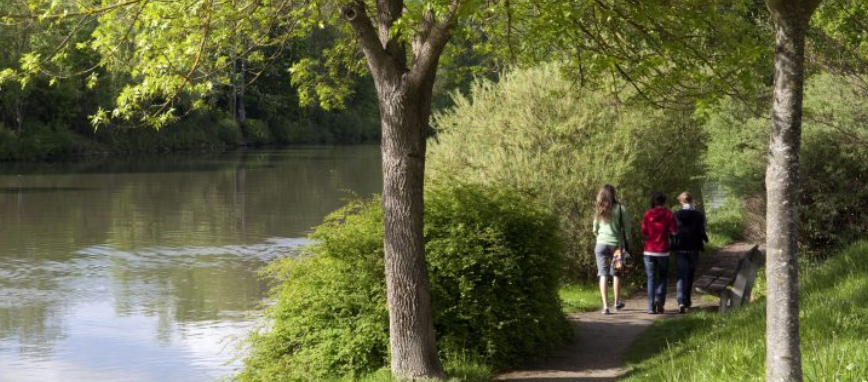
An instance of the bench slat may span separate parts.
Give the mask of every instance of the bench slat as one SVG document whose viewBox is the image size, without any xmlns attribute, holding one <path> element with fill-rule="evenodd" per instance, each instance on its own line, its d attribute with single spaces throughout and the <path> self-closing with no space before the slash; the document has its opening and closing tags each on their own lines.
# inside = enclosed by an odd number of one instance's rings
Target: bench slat
<svg viewBox="0 0 868 382">
<path fill-rule="evenodd" d="M 732 278 L 721 277 L 717 279 L 707 288 L 714 290 L 720 290 L 724 289 L 729 285 L 730 285 L 733 280 Z"/>
</svg>

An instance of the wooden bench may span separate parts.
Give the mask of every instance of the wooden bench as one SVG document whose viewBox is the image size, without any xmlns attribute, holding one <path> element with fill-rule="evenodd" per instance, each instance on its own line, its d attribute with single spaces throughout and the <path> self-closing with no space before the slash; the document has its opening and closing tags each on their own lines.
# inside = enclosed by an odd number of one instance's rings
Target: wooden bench
<svg viewBox="0 0 868 382">
<path fill-rule="evenodd" d="M 701 276 L 694 284 L 695 289 L 700 292 L 718 295 L 720 299 L 720 306 L 719 311 L 724 314 L 728 309 L 739 307 L 750 299 L 751 291 L 759 269 L 764 263 L 765 259 L 763 254 L 755 244 L 751 249 L 744 253 L 734 265 L 724 265 L 717 267 L 712 267 Z"/>
</svg>

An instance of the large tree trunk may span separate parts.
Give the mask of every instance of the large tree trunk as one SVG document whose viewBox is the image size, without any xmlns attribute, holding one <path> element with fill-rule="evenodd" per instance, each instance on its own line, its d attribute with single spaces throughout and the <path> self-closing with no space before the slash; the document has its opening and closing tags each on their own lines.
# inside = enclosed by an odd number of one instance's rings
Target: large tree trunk
<svg viewBox="0 0 868 382">
<path fill-rule="evenodd" d="M 383 196 L 385 227 L 385 255 L 387 294 L 390 316 L 391 365 L 393 374 L 405 378 L 445 378 L 437 353 L 430 301 L 430 289 L 428 280 L 423 237 L 423 188 L 426 146 L 425 133 L 428 123 L 419 94 L 413 90 L 380 83 L 377 87 L 384 90 L 380 92 L 380 106 L 382 122 L 382 144 L 384 185 Z"/>
<path fill-rule="evenodd" d="M 804 75 L 804 49 L 806 32 L 810 18 L 819 1 L 769 0 L 768 4 L 775 24 L 776 35 L 774 104 L 772 113 L 769 161 L 766 176 L 767 197 L 766 236 L 768 257 L 766 269 L 768 285 L 766 336 L 767 349 L 766 356 L 767 382 L 802 382 L 802 374 L 799 332 L 799 298 L 797 236 L 798 219 L 799 163 Z"/>
</svg>

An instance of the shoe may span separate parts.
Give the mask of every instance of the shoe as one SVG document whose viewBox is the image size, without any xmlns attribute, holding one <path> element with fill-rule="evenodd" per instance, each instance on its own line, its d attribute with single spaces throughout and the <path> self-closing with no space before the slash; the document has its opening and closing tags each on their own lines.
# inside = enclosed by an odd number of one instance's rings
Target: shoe
<svg viewBox="0 0 868 382">
<path fill-rule="evenodd" d="M 654 308 L 655 312 L 662 314 L 665 313 L 664 306 L 665 305 L 661 302 L 658 301 L 654 303 Z"/>
<path fill-rule="evenodd" d="M 654 310 L 649 310 L 645 312 L 650 315 L 654 315 L 658 313 Z"/>
<path fill-rule="evenodd" d="M 679 307 L 679 312 L 680 314 L 684 314 L 688 312 L 689 308 L 687 307 L 689 306 L 681 305 Z"/>
<path fill-rule="evenodd" d="M 611 313 L 608 307 L 604 308 L 603 307 L 602 313 L 603 315 L 607 315 L 611 314 Z"/>
<path fill-rule="evenodd" d="M 625 303 L 618 301 L 615 306 L 615 310 L 618 311 L 624 308 L 625 307 Z"/>
</svg>

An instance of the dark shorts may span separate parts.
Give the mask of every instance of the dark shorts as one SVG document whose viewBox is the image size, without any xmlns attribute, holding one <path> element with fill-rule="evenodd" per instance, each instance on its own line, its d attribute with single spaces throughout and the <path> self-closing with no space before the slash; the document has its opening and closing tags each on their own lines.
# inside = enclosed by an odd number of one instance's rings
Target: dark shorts
<svg viewBox="0 0 868 382">
<path fill-rule="evenodd" d="M 598 243 L 595 246 L 595 255 L 598 272 L 598 277 L 607 276 L 618 276 L 617 272 L 612 268 L 611 264 L 614 252 L 618 247 L 614 245 Z"/>
</svg>

